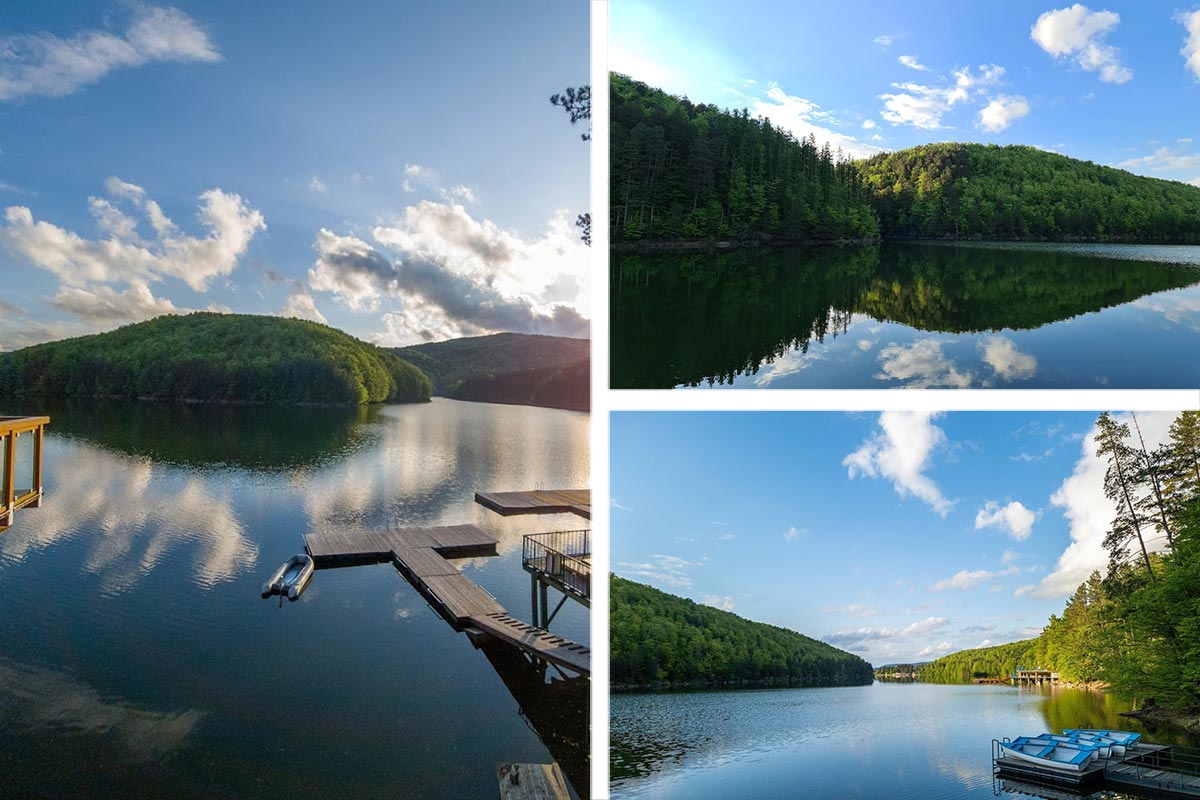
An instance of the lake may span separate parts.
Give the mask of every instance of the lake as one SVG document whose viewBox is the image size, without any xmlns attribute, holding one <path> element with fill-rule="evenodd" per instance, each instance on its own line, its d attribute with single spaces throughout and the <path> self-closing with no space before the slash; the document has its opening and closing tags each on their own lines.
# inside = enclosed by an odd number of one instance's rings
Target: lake
<svg viewBox="0 0 1200 800">
<path fill-rule="evenodd" d="M 521 569 L 522 534 L 588 527 L 572 515 L 503 518 L 472 502 L 474 491 L 588 486 L 588 414 L 435 399 L 431 404 L 360 408 L 265 408 L 82 402 L 3 409 L 5 413 L 48 412 L 44 503 L 40 509 L 19 511 L 0 545 L 0 795 L 58 797 L 464 798 L 496 796 L 496 763 L 558 761 L 587 796 L 587 683 L 558 681 L 553 685 L 509 648 L 474 649 L 465 634 L 455 632 L 389 564 L 318 571 L 297 603 L 260 599 L 260 585 L 279 564 L 302 549 L 304 532 L 473 522 L 499 539 L 499 556 L 455 562 L 517 616 L 530 620 L 529 576 Z M 587 610 L 571 601 L 551 624 L 554 631 L 585 644 L 590 640 Z"/>
<path fill-rule="evenodd" d="M 1180 357 L 1180 353 L 1200 351 L 1200 246 L 1083 244 L 884 244 L 877 246 L 834 248 L 764 248 L 684 253 L 613 252 L 611 275 L 611 384 L 613 388 L 731 387 L 736 388 L 1193 388 L 1200 383 L 1200 361 Z"/>
<path fill-rule="evenodd" d="M 613 798 L 653 798 L 657 800 L 767 800 L 803 797 L 872 800 L 1007 797 L 1026 797 L 992 785 L 990 740 L 1079 727 L 1145 731 L 1139 722 L 1117 715 L 1130 707 L 1111 695 L 1070 689 L 1017 689 L 1005 686 L 973 686 L 878 682 L 871 686 L 854 687 L 615 695 L 611 699 L 611 785 Z M 1171 742 L 1171 738 L 1153 733 L 1152 741 Z"/>
</svg>

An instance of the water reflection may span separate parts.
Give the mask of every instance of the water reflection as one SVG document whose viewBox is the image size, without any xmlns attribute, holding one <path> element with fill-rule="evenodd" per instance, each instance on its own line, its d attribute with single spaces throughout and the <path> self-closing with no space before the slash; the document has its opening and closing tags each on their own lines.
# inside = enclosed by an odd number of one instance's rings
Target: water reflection
<svg viewBox="0 0 1200 800">
<path fill-rule="evenodd" d="M 134 762 L 151 760 L 181 748 L 205 715 L 203 711 L 193 709 L 177 712 L 150 710 L 121 699 L 105 698 L 91 686 L 58 671 L 16 662 L 0 656 L 0 714 L 6 734 L 18 736 L 46 733 L 70 737 L 88 736 L 95 737 L 110 736 L 118 742 L 126 760 Z"/>
<path fill-rule="evenodd" d="M 665 388 L 682 385 L 867 386 L 896 381 L 905 386 L 961 388 L 1040 380 L 1047 359 L 1055 369 L 1087 344 L 1064 327 L 1082 315 L 1123 307 L 1164 320 L 1178 339 L 1181 330 L 1200 330 L 1200 300 L 1173 292 L 1200 284 L 1200 248 L 1175 249 L 1176 255 L 1193 260 L 1189 266 L 1130 260 L 1127 247 L 1106 259 L 1093 250 L 890 244 L 880 247 L 833 249 L 808 248 L 698 253 L 614 253 L 612 263 L 612 385 L 616 388 Z M 1141 351 L 1146 343 L 1135 338 L 1136 327 L 1120 330 L 1119 345 Z M 972 366 L 956 365 L 946 351 L 952 345 L 969 350 Z M 1147 257 L 1166 258 L 1161 252 L 1147 250 Z"/>
</svg>

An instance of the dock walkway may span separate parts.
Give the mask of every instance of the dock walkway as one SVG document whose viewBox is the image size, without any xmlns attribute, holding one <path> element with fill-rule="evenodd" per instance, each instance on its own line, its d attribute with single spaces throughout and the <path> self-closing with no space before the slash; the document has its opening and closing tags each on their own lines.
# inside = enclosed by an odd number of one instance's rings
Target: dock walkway
<svg viewBox="0 0 1200 800">
<path fill-rule="evenodd" d="M 1093 792 L 1102 788 L 1112 790 L 1152 790 L 1156 796 L 1168 798 L 1200 798 L 1200 764 L 1195 751 L 1185 747 L 1141 742 L 1127 749 L 1123 756 L 1098 761 L 1084 770 L 1076 772 L 1045 768 L 999 754 L 999 748 L 993 743 L 993 769 L 998 778 L 1066 788 L 1078 792 Z"/>
<path fill-rule="evenodd" d="M 305 535 L 306 549 L 318 568 L 391 562 L 443 618 L 458 630 L 481 633 L 518 648 L 532 656 L 584 675 L 590 675 L 590 649 L 510 616 L 502 605 L 453 565 L 446 558 L 497 555 L 497 541 L 472 524 L 421 528 L 406 527 L 385 531 L 333 531 Z"/>
<path fill-rule="evenodd" d="M 476 492 L 475 497 L 476 502 L 502 515 L 572 513 L 587 519 L 591 518 L 590 490 L 582 489 L 560 489 L 554 490 L 496 492 Z"/>
</svg>

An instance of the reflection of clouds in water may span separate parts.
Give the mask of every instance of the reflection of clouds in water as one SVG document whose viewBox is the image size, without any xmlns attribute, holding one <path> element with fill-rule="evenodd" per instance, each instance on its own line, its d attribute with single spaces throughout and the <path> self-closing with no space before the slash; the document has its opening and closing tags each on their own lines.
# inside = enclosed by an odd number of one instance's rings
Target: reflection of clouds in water
<svg viewBox="0 0 1200 800">
<path fill-rule="evenodd" d="M 819 361 L 825 360 L 826 352 L 816 353 L 811 351 L 807 352 L 797 349 L 785 354 L 766 367 L 755 377 L 754 382 L 758 387 L 765 387 L 782 378 L 797 374 Z"/>
<path fill-rule="evenodd" d="M 893 344 L 883 348 L 879 353 L 880 373 L 876 374 L 876 379 L 902 381 L 904 388 L 969 388 L 974 379 L 970 372 L 962 372 L 942 351 L 943 342 L 935 339 L 923 339 L 909 345 Z"/>
<path fill-rule="evenodd" d="M 192 709 L 177 713 L 146 710 L 123 700 L 107 700 L 92 687 L 65 674 L 41 667 L 29 666 L 0 657 L 0 717 L 9 733 L 41 732 L 48 731 L 61 735 L 113 735 L 120 740 L 132 761 L 150 761 L 181 747 L 204 715 L 203 711 Z"/>
<path fill-rule="evenodd" d="M 1192 330 L 1200 330 L 1200 291 L 1193 289 L 1183 291 L 1165 292 L 1141 298 L 1134 302 L 1133 306 L 1153 312 L 1165 318 L 1168 322 L 1186 327 Z"/>
<path fill-rule="evenodd" d="M 994 336 L 979 345 L 984 362 L 990 366 L 1001 381 L 1022 380 L 1032 378 L 1036 372 L 1037 360 L 1033 355 L 1020 352 L 1012 340 L 1001 336 Z"/>
<path fill-rule="evenodd" d="M 1002 336 L 992 336 L 978 344 L 978 351 L 983 362 L 992 372 L 987 378 L 979 381 L 973 370 L 960 367 L 943 352 L 944 341 L 930 338 L 919 340 L 909 344 L 892 344 L 881 349 L 878 358 L 881 372 L 875 375 L 876 379 L 901 381 L 904 388 L 926 389 L 933 388 L 969 388 L 974 385 L 989 386 L 995 381 L 1004 382 L 1034 378 L 1037 367 L 1037 357 L 1018 350 L 1014 341 Z"/>
<path fill-rule="evenodd" d="M 122 592 L 155 567 L 169 550 L 191 543 L 199 546 L 192 560 L 192 579 L 205 589 L 256 566 L 258 546 L 247 538 L 230 500 L 213 495 L 210 482 L 187 471 L 154 463 L 151 459 L 120 455 L 87 444 L 50 440 L 46 457 L 47 495 L 41 508 L 28 514 L 0 540 L 0 569 L 7 560 L 20 561 L 32 550 L 49 546 L 62 539 L 85 530 L 101 530 L 87 555 L 84 569 L 100 575 L 104 592 Z"/>
</svg>

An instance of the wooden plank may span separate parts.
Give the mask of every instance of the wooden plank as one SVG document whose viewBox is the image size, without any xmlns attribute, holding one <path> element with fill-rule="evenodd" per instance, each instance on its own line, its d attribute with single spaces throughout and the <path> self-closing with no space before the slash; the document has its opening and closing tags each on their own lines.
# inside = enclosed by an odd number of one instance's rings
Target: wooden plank
<svg viewBox="0 0 1200 800">
<path fill-rule="evenodd" d="M 549 490 L 506 492 L 477 492 L 475 496 L 476 502 L 502 515 L 556 513 L 573 513 L 590 518 L 590 490 L 582 489 L 557 489 Z"/>
<path fill-rule="evenodd" d="M 434 576 L 456 575 L 462 573 L 457 568 L 430 548 L 425 547 L 417 548 L 407 547 L 394 551 L 394 558 L 402 563 L 407 570 L 416 576 L 424 578 Z"/>
<path fill-rule="evenodd" d="M 472 619 L 474 617 L 503 612 L 504 608 L 488 593 L 461 573 L 456 575 L 440 576 L 431 576 L 422 580 L 424 584 L 438 599 L 448 615 L 460 622 Z"/>
<path fill-rule="evenodd" d="M 458 525 L 456 526 L 445 526 L 427 529 L 435 542 L 434 547 L 443 555 L 450 556 L 454 554 L 468 555 L 473 554 L 494 553 L 498 543 L 497 539 L 486 534 L 475 525 Z"/>
<path fill-rule="evenodd" d="M 497 770 L 501 800 L 570 800 L 570 794 L 565 776 L 557 764 L 531 764 L 508 763 L 498 765 Z"/>
<path fill-rule="evenodd" d="M 437 541 L 430 528 L 408 527 L 401 527 L 395 529 L 377 532 L 379 536 L 389 542 L 392 550 L 404 547 L 436 547 Z"/>
<path fill-rule="evenodd" d="M 471 624 L 501 640 L 513 645 L 537 657 L 570 669 L 583 675 L 590 675 L 590 648 L 518 620 L 502 611 L 472 618 Z"/>
</svg>

